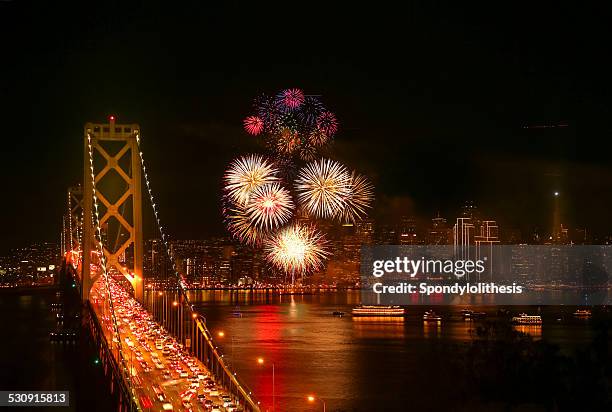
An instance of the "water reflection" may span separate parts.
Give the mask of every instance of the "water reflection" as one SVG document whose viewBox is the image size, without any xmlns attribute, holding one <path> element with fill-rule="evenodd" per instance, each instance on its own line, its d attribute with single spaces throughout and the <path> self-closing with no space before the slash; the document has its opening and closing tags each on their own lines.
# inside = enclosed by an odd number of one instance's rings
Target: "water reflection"
<svg viewBox="0 0 612 412">
<path fill-rule="evenodd" d="M 542 337 L 542 325 L 513 325 L 513 329 L 521 333 L 532 336 L 534 338 L 536 338 L 536 340 L 540 340 Z"/>
<path fill-rule="evenodd" d="M 371 318 L 350 316 L 352 308 L 360 303 L 360 292 L 344 292 L 316 295 L 277 295 L 262 292 L 192 291 L 192 298 L 198 309 L 204 314 L 217 342 L 240 376 L 264 404 L 263 410 L 271 410 L 272 402 L 271 363 L 275 365 L 276 410 L 287 412 L 307 411 L 306 394 L 313 393 L 326 400 L 328 410 L 366 411 L 381 410 L 383 404 L 386 411 L 403 411 L 408 401 L 414 410 L 433 410 L 443 402 L 439 395 L 439 387 L 430 383 L 442 378 L 436 365 L 444 364 L 457 353 L 448 349 L 459 342 L 468 342 L 476 337 L 476 330 L 482 321 L 465 321 L 459 312 L 465 307 L 436 307 L 436 311 L 443 317 L 441 322 L 423 322 L 424 307 L 408 307 L 406 317 Z M 528 333 L 566 347 L 570 344 L 588 342 L 591 338 L 591 330 L 588 322 L 546 323 L 544 331 L 531 328 L 525 329 Z M 477 309 L 487 313 L 486 321 L 505 321 L 497 315 L 498 307 L 490 306 Z M 543 309 L 542 315 L 545 320 L 557 318 L 560 308 Z M 535 308 L 514 308 L 513 312 L 525 311 L 534 313 Z M 345 312 L 344 317 L 332 316 L 334 311 Z M 232 316 L 238 306 L 243 317 Z M 264 367 L 257 363 L 258 356 L 265 359 Z M 225 332 L 223 337 L 218 336 L 219 331 Z M 565 309 L 570 315 L 574 309 Z M 391 398 L 397 402 L 385 402 Z"/>
<path fill-rule="evenodd" d="M 427 322 L 423 322 L 423 333 L 424 337 L 429 338 L 437 338 L 441 336 L 442 330 L 442 322 L 440 321 L 425 321 Z"/>
<path fill-rule="evenodd" d="M 362 339 L 404 339 L 406 335 L 404 320 L 402 317 L 351 317 L 354 331 L 354 337 Z"/>
</svg>

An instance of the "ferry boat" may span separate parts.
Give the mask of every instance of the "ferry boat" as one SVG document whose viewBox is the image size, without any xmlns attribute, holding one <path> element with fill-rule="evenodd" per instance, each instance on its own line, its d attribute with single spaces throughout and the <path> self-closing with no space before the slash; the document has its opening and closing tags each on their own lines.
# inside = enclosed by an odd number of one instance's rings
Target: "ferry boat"
<svg viewBox="0 0 612 412">
<path fill-rule="evenodd" d="M 518 316 L 512 317 L 512 323 L 514 324 L 525 325 L 541 325 L 542 323 L 542 319 L 540 315 L 528 315 L 524 313 L 522 313 Z"/>
<path fill-rule="evenodd" d="M 405 309 L 398 306 L 367 305 L 360 305 L 352 308 L 352 316 L 377 316 L 381 317 L 398 316 L 405 316 Z"/>
<path fill-rule="evenodd" d="M 423 316 L 423 321 L 426 322 L 432 321 L 437 322 L 441 321 L 442 320 L 441 316 L 437 315 L 434 311 L 426 311 Z"/>
<path fill-rule="evenodd" d="M 465 309 L 461 310 L 461 315 L 465 320 L 476 319 L 480 319 L 486 317 L 486 313 L 484 312 L 476 312 L 472 310 L 468 309 Z"/>
<path fill-rule="evenodd" d="M 592 316 L 592 312 L 590 310 L 586 309 L 578 309 L 572 314 L 576 317 L 581 318 L 588 318 Z"/>
</svg>

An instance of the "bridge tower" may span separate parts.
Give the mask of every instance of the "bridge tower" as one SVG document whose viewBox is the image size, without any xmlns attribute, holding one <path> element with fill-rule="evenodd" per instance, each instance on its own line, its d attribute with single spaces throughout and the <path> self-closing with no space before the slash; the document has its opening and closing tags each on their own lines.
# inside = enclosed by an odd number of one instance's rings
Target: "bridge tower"
<svg viewBox="0 0 612 412">
<path fill-rule="evenodd" d="M 79 184 L 68 188 L 67 193 L 67 207 L 66 212 L 63 218 L 63 226 L 61 252 L 66 261 L 72 264 L 76 267 L 80 265 L 82 252 L 81 246 L 83 215 L 83 187 Z M 80 276 L 80 269 L 76 271 L 76 275 Z"/>
<path fill-rule="evenodd" d="M 83 191 L 82 186 L 80 184 L 68 188 L 67 197 L 66 235 L 65 246 L 67 250 L 74 250 L 80 248 L 80 240 L 82 236 L 82 223 L 83 215 L 82 211 L 83 203 Z"/>
<path fill-rule="evenodd" d="M 122 274 L 132 285 L 137 300 L 143 303 L 144 293 L 143 268 L 142 202 L 141 193 L 141 168 L 138 145 L 136 137 L 139 132 L 139 124 L 116 124 L 114 116 L 109 116 L 109 123 L 87 123 L 84 128 L 84 174 L 83 197 L 83 255 L 82 259 L 83 275 L 83 300 L 87 300 L 92 286 L 100 274 L 95 239 L 97 229 L 95 223 L 99 220 L 109 275 Z M 99 215 L 96 220 L 94 202 L 94 183 Z M 92 147 L 93 169 L 91 169 L 89 143 Z"/>
</svg>

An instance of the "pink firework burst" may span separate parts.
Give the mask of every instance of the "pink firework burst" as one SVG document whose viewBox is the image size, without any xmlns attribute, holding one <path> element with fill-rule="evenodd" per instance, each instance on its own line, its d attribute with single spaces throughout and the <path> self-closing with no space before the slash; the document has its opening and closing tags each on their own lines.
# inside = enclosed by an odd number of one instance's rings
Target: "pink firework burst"
<svg viewBox="0 0 612 412">
<path fill-rule="evenodd" d="M 250 134 L 255 136 L 261 133 L 264 127 L 264 122 L 260 117 L 256 116 L 249 116 L 244 119 L 243 123 L 245 130 Z"/>
<path fill-rule="evenodd" d="M 283 104 L 290 109 L 295 109 L 299 107 L 304 103 L 305 97 L 302 90 L 295 88 L 293 89 L 287 89 L 282 91 L 279 96 Z"/>
<path fill-rule="evenodd" d="M 338 123 L 336 117 L 333 113 L 328 111 L 324 111 L 318 116 L 317 121 L 317 128 L 321 131 L 328 136 L 332 136 L 337 132 L 338 128 Z"/>
</svg>

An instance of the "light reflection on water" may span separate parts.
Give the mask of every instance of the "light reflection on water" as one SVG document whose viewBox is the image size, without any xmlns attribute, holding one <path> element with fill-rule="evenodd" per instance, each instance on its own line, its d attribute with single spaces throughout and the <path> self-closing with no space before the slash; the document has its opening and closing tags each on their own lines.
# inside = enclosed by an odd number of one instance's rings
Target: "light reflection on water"
<svg viewBox="0 0 612 412">
<path fill-rule="evenodd" d="M 441 322 L 422 322 L 422 314 L 428 307 L 408 307 L 406 318 L 371 318 L 350 316 L 352 307 L 360 303 L 360 292 L 340 292 L 332 294 L 300 295 L 277 295 L 255 292 L 191 291 L 191 297 L 203 314 L 217 342 L 242 378 L 270 411 L 272 403 L 272 362 L 275 368 L 276 411 L 320 411 L 320 405 L 308 405 L 304 396 L 313 393 L 325 399 L 329 410 L 368 411 L 372 410 L 403 411 L 408 402 L 414 410 L 436 409 L 432 402 L 443 402 L 438 393 L 438 386 L 431 383 L 446 379 L 438 366 L 456 353 L 448 347 L 468 342 L 476 336 L 475 330 L 481 322 L 464 320 L 457 314 L 462 307 L 437 307 L 436 311 L 444 318 Z M 592 336 L 587 323 L 563 324 L 556 322 L 546 323 L 539 331 L 532 329 L 524 331 L 535 337 L 563 345 L 589 342 Z M 481 307 L 477 309 L 495 315 L 498 309 L 494 307 Z M 333 316 L 332 311 L 343 311 L 344 317 Z M 257 363 L 258 356 L 266 360 L 262 366 Z M 224 332 L 224 338 L 217 337 L 219 330 Z"/>
<path fill-rule="evenodd" d="M 513 329 L 524 334 L 529 335 L 535 339 L 538 340 L 542 338 L 542 325 L 513 325 Z"/>
<path fill-rule="evenodd" d="M 353 325 L 354 337 L 360 339 L 406 339 L 406 331 L 404 319 L 400 317 L 377 317 L 373 318 L 365 317 L 351 317 Z"/>
<path fill-rule="evenodd" d="M 433 322 L 429 321 L 430 322 L 423 322 L 423 333 L 424 337 L 429 338 L 436 338 L 441 336 L 442 332 L 442 322 L 440 321 Z"/>
</svg>

